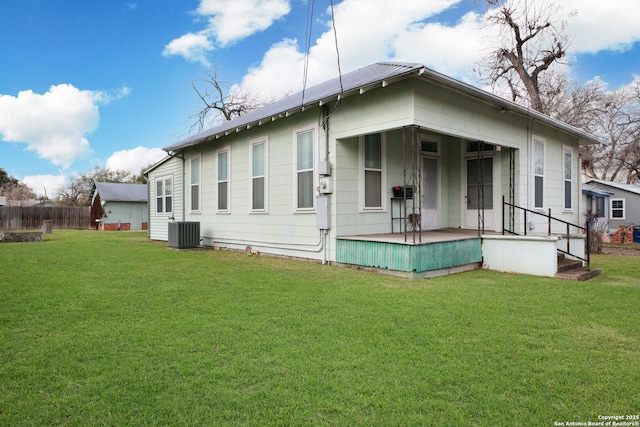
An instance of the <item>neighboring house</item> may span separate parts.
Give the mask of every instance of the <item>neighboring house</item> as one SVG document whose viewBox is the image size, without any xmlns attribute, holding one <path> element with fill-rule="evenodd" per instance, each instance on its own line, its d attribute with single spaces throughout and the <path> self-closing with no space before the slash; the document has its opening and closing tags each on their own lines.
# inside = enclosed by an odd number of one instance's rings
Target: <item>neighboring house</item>
<svg viewBox="0 0 640 427">
<path fill-rule="evenodd" d="M 600 143 L 593 136 L 563 123 L 433 71 L 420 64 L 377 63 L 310 88 L 165 148 L 169 156 L 145 172 L 150 186 L 150 238 L 170 241 L 167 225 L 176 222 L 199 222 L 200 245 L 263 252 L 380 269 L 414 277 L 439 275 L 484 266 L 492 269 L 553 276 L 557 270 L 557 248 L 565 244 L 563 238 L 554 235 L 567 229 L 563 223 L 553 222 L 549 236 L 548 214 L 573 224 L 581 224 L 579 145 Z M 570 251 L 585 255 L 581 231 L 575 228 Z M 503 224 L 528 236 L 502 236 Z M 538 215 L 503 204 L 503 200 L 542 215 Z"/>
<path fill-rule="evenodd" d="M 582 217 L 583 221 L 589 221 L 592 228 L 599 231 L 605 232 L 609 233 L 609 200 L 613 193 L 607 191 L 589 184 L 582 184 L 582 201 L 581 205 L 582 211 Z"/>
<path fill-rule="evenodd" d="M 640 186 L 595 179 L 589 179 L 584 184 L 601 193 L 609 195 L 604 204 L 605 213 L 603 217 L 608 218 L 608 229 L 609 233 L 613 233 L 620 227 L 628 227 L 636 225 L 640 225 Z"/>
<path fill-rule="evenodd" d="M 148 227 L 148 188 L 146 184 L 134 184 L 112 183 L 96 182 L 92 191 L 91 198 L 91 220 L 99 230 L 146 230 Z"/>
</svg>

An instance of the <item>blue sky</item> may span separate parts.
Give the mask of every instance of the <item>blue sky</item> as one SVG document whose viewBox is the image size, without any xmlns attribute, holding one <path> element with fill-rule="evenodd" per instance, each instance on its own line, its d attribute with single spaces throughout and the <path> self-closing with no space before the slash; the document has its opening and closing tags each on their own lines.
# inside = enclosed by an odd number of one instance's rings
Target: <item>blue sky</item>
<svg viewBox="0 0 640 427">
<path fill-rule="evenodd" d="M 330 25 L 330 1 L 326 0 L 12 0 L 0 2 L 0 167 L 41 194 L 46 190 L 49 197 L 73 175 L 96 166 L 137 171 L 163 157 L 161 149 L 187 136 L 200 102 L 191 84 L 213 72 L 233 90 L 245 90 L 267 100 L 301 88 L 309 1 L 314 5 L 309 61 L 309 85 L 337 76 L 336 51 Z M 419 62 L 455 78 L 476 84 L 473 69 L 491 38 L 479 29 L 487 9 L 482 0 L 333 0 L 342 71 L 347 72 L 374 62 L 388 60 Z M 599 77 L 613 89 L 630 83 L 640 72 L 640 11 L 637 0 L 563 0 L 561 14 L 567 17 L 567 31 L 572 37 L 569 59 L 572 77 L 582 82 Z M 537 5 L 545 0 L 512 0 Z"/>
</svg>

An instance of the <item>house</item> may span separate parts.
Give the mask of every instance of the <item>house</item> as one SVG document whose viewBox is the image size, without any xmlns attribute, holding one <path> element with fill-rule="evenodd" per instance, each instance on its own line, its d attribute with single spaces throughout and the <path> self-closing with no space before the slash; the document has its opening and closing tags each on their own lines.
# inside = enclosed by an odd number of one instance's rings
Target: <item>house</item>
<svg viewBox="0 0 640 427">
<path fill-rule="evenodd" d="M 590 179 L 585 182 L 585 185 L 602 195 L 602 198 L 595 197 L 595 200 L 598 204 L 597 212 L 603 211 L 603 217 L 606 218 L 608 225 L 608 232 L 612 234 L 617 231 L 619 227 L 629 228 L 630 226 L 640 225 L 640 186 L 596 179 Z"/>
<path fill-rule="evenodd" d="M 613 193 L 589 184 L 584 183 L 582 186 L 582 201 L 581 205 L 582 213 L 582 217 L 584 221 L 588 221 L 593 229 L 602 232 L 609 233 L 609 200 Z"/>
<path fill-rule="evenodd" d="M 588 263 L 582 231 L 565 224 L 581 224 L 579 145 L 600 143 L 592 135 L 424 67 L 420 64 L 376 63 L 310 88 L 164 148 L 169 156 L 146 171 L 150 186 L 150 239 L 171 241 L 169 234 L 173 223 L 198 223 L 198 240 L 190 244 L 267 253 L 359 266 L 412 277 L 428 277 L 483 267 L 498 270 L 553 276 L 558 272 L 558 250 L 584 264 Z"/>
<path fill-rule="evenodd" d="M 148 226 L 148 188 L 146 184 L 132 184 L 116 183 L 96 182 L 91 193 L 91 220 L 99 230 L 146 230 Z"/>
</svg>

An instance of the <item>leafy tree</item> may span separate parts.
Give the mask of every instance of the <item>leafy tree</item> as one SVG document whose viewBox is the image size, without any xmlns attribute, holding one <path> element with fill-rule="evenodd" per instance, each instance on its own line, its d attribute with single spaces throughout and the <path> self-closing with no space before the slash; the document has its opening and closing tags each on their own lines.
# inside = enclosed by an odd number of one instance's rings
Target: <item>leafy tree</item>
<svg viewBox="0 0 640 427">
<path fill-rule="evenodd" d="M 9 176 L 7 172 L 2 168 L 0 168 L 0 186 L 3 186 L 7 184 L 14 185 L 18 184 L 19 182 L 15 177 Z"/>
</svg>

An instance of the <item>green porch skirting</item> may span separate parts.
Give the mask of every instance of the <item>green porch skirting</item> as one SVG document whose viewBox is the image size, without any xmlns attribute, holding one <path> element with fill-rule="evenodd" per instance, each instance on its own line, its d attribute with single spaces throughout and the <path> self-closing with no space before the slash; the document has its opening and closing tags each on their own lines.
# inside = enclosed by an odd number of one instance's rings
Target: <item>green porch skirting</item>
<svg viewBox="0 0 640 427">
<path fill-rule="evenodd" d="M 387 242 L 341 239 L 336 240 L 336 262 L 345 264 L 407 272 L 426 272 L 482 262 L 481 239 L 477 238 L 417 244 L 406 244 Z"/>
</svg>

